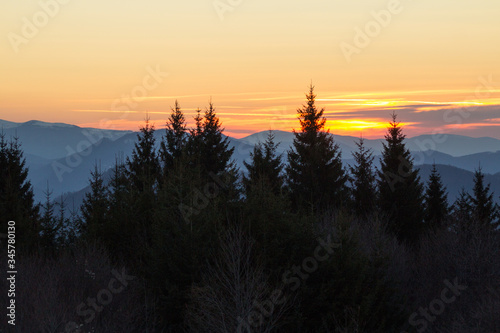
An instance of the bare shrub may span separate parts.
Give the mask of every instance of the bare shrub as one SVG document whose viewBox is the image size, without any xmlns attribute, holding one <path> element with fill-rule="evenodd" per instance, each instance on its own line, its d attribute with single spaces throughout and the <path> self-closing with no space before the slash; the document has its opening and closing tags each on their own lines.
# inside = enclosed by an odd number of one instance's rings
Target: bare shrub
<svg viewBox="0 0 500 333">
<path fill-rule="evenodd" d="M 55 257 L 47 257 L 38 254 L 26 257 L 19 257 L 17 261 L 16 296 L 16 332 L 45 332 L 49 333 L 62 332 L 127 332 L 148 331 L 145 322 L 145 310 L 151 308 L 150 303 L 145 301 L 139 279 L 135 279 L 129 282 L 122 292 L 113 294 L 111 302 L 94 311 L 95 317 L 91 319 L 91 314 L 83 315 L 78 313 L 78 306 L 84 302 L 83 312 L 94 308 L 87 305 L 88 298 L 96 298 L 100 290 L 107 289 L 110 281 L 114 276 L 111 270 L 115 269 L 121 273 L 123 267 L 113 267 L 105 250 L 101 246 L 95 245 L 77 247 L 72 251 L 66 250 Z M 70 329 L 72 321 L 77 324 L 79 330 Z M 9 327 L 3 325 L 2 330 L 8 331 Z"/>
<path fill-rule="evenodd" d="M 201 286 L 193 286 L 191 292 L 191 300 L 187 313 L 187 326 L 191 332 L 247 332 L 249 326 L 252 332 L 270 332 L 277 328 L 278 322 L 288 304 L 275 305 L 272 312 L 267 316 L 261 313 L 253 316 L 252 313 L 257 314 L 256 303 L 261 304 L 265 302 L 273 301 L 272 289 L 262 267 L 252 253 L 253 242 L 238 226 L 226 232 L 221 239 L 221 249 L 213 263 L 209 265 Z M 261 317 L 254 322 L 248 323 L 249 316 L 256 318 Z"/>
</svg>

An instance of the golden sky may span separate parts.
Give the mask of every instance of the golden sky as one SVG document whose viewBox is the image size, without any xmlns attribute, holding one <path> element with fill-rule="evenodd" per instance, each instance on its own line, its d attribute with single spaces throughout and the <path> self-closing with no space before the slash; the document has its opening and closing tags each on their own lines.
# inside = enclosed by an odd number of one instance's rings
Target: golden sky
<svg viewBox="0 0 500 333">
<path fill-rule="evenodd" d="M 298 127 L 295 110 L 305 102 L 304 94 L 312 80 L 315 86 L 319 105 L 326 108 L 327 126 L 333 133 L 369 137 L 382 136 L 391 112 L 397 112 L 409 135 L 443 131 L 474 136 L 492 136 L 500 138 L 500 19 L 500 2 L 495 0 L 474 1 L 458 0 L 329 0 L 201 0 L 179 1 L 153 0 L 25 0 L 4 2 L 0 16 L 0 52 L 2 56 L 0 90 L 0 119 L 19 122 L 35 119 L 96 127 L 138 129 L 147 113 L 157 127 L 162 127 L 177 98 L 190 121 L 197 107 L 204 109 L 211 97 L 228 134 L 239 137 L 267 129 L 291 130 Z"/>
</svg>

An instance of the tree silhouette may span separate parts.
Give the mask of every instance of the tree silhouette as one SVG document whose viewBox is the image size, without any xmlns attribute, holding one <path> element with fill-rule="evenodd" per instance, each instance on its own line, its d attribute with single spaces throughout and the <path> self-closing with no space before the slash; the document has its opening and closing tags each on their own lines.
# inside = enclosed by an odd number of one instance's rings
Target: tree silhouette
<svg viewBox="0 0 500 333">
<path fill-rule="evenodd" d="M 324 116 L 324 109 L 316 109 L 314 88 L 311 84 L 307 99 L 307 104 L 297 110 L 301 127 L 301 132 L 294 131 L 295 136 L 292 149 L 288 153 L 288 160 L 289 164 L 287 168 L 288 183 L 291 191 L 293 205 L 298 208 L 307 209 L 313 214 L 328 207 L 339 207 L 346 200 L 347 194 L 345 185 L 347 177 L 341 163 L 341 152 L 339 146 L 335 144 L 333 138 L 328 131 L 324 131 L 326 120 Z"/>
<path fill-rule="evenodd" d="M 98 239 L 104 236 L 104 229 L 109 217 L 108 212 L 109 207 L 108 192 L 107 188 L 104 183 L 103 175 L 99 167 L 95 164 L 94 169 L 91 173 L 90 184 L 90 192 L 86 193 L 81 207 L 81 211 L 84 224 L 82 226 L 82 232 L 88 239 L 93 240 Z"/>
<path fill-rule="evenodd" d="M 177 100 L 176 99 L 175 105 L 167 122 L 165 137 L 162 140 L 160 148 L 160 157 L 163 163 L 163 172 L 164 176 L 168 175 L 169 170 L 173 168 L 174 161 L 179 159 L 185 148 L 187 137 L 186 121 L 183 113 Z"/>
<path fill-rule="evenodd" d="M 34 196 L 32 186 L 28 176 L 28 171 L 18 138 L 13 138 L 8 143 L 5 139 L 5 134 L 0 133 L 0 170 L 2 174 L 0 178 L 0 219 L 2 227 L 0 232 L 7 233 L 7 221 L 15 221 L 16 231 L 16 243 L 26 250 L 33 250 L 38 240 L 39 223 L 38 225 L 39 206 L 34 204 Z"/>
<path fill-rule="evenodd" d="M 355 161 L 355 166 L 350 167 L 352 187 L 352 193 L 354 201 L 354 210 L 358 216 L 365 216 L 374 211 L 376 202 L 375 198 L 376 190 L 375 175 L 373 169 L 373 162 L 374 158 L 371 149 L 367 149 L 364 144 L 364 139 L 360 138 L 359 142 L 356 143 L 358 150 L 352 154 Z"/>
<path fill-rule="evenodd" d="M 251 159 L 250 163 L 243 162 L 248 171 L 248 175 L 244 175 L 242 180 L 247 196 L 254 185 L 262 181 L 276 196 L 280 194 L 284 185 L 283 164 L 281 160 L 281 155 L 277 155 L 276 151 L 278 146 L 274 141 L 274 135 L 272 131 L 269 131 L 267 138 L 264 144 L 259 143 L 255 146 L 253 151 L 250 155 Z"/>
<path fill-rule="evenodd" d="M 155 139 L 154 134 L 155 130 L 154 126 L 149 124 L 149 119 L 147 119 L 145 125 L 140 129 L 140 133 L 137 135 L 138 141 L 134 147 L 131 158 L 127 157 L 127 175 L 131 183 L 133 189 L 141 193 L 147 192 L 151 193 L 154 192 L 160 170 L 160 166 L 155 144 Z"/>
<path fill-rule="evenodd" d="M 383 150 L 380 162 L 381 166 L 378 172 L 379 206 L 382 213 L 387 217 L 388 223 L 388 229 L 396 234 L 401 241 L 413 243 L 417 240 L 423 228 L 423 188 L 418 173 L 418 169 L 414 169 L 412 157 L 404 142 L 406 136 L 402 134 L 402 129 L 397 121 L 397 116 L 393 113 L 388 132 L 385 137 L 386 141 L 383 145 Z"/>
<path fill-rule="evenodd" d="M 490 184 L 486 185 L 484 183 L 484 175 L 480 167 L 475 171 L 474 178 L 474 182 L 473 193 L 470 197 L 471 209 L 473 221 L 483 230 L 495 230 L 500 226 L 499 215 L 499 207 L 493 200 L 494 195 L 490 189 Z"/>
<path fill-rule="evenodd" d="M 47 188 L 45 192 L 45 201 L 41 208 L 43 212 L 40 218 L 40 241 L 41 247 L 48 251 L 55 251 L 57 242 L 56 240 L 61 227 L 58 220 L 55 215 L 55 205 L 52 201 L 52 193 L 47 183 Z"/>
<path fill-rule="evenodd" d="M 435 163 L 433 166 L 426 190 L 425 195 L 425 204 L 424 219 L 428 227 L 433 228 L 442 226 L 445 222 L 449 215 L 450 211 L 448 203 L 446 190 L 441 180 L 441 176 L 438 172 Z"/>
<path fill-rule="evenodd" d="M 222 133 L 224 130 L 220 121 L 216 114 L 214 106 L 212 102 L 210 102 L 209 107 L 205 112 L 203 123 L 201 155 L 203 170 L 208 173 L 218 174 L 226 170 L 231 165 L 230 160 L 234 151 L 234 148 L 229 148 L 229 138 L 224 136 Z"/>
<path fill-rule="evenodd" d="M 149 250 L 152 240 L 152 222 L 155 208 L 157 204 L 157 197 L 158 181 L 161 169 L 155 143 L 155 139 L 154 135 L 155 127 L 149 124 L 149 119 L 147 119 L 145 124 L 141 129 L 138 135 L 138 141 L 135 145 L 131 158 L 127 158 L 126 169 L 127 180 L 130 183 L 127 201 L 131 204 L 127 209 L 130 214 L 122 223 L 126 221 L 123 230 L 128 232 L 124 239 L 128 239 L 128 243 L 124 246 L 132 263 L 131 265 L 139 270 L 146 269 L 149 255 Z"/>
<path fill-rule="evenodd" d="M 459 193 L 459 195 L 452 207 L 452 213 L 453 221 L 458 231 L 467 233 L 470 232 L 472 222 L 471 204 L 470 195 L 466 192 L 464 188 L 462 188 Z"/>
</svg>

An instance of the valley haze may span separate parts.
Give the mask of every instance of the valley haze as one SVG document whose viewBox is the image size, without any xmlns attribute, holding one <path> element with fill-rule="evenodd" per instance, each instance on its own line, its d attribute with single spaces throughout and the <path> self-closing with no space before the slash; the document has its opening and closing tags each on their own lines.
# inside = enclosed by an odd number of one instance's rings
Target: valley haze
<svg viewBox="0 0 500 333">
<path fill-rule="evenodd" d="M 66 203 L 71 206 L 79 207 L 88 188 L 90 173 L 96 163 L 109 179 L 113 167 L 118 156 L 126 157 L 131 153 L 137 138 L 137 132 L 126 130 L 117 130 L 93 128 L 84 128 L 70 124 L 45 122 L 34 120 L 22 123 L 0 120 L 0 127 L 7 138 L 18 137 L 22 145 L 35 195 L 36 201 L 44 201 L 47 184 L 55 200 L 63 194 L 66 199 Z M 407 138 L 407 146 L 413 154 L 415 162 L 421 170 L 422 181 L 426 181 L 430 174 L 431 166 L 435 162 L 447 188 L 450 202 L 454 201 L 462 188 L 470 192 L 473 185 L 473 172 L 480 166 L 485 175 L 486 182 L 490 184 L 497 200 L 500 193 L 500 140 L 489 137 L 477 138 L 453 134 L 440 134 L 438 135 L 423 135 Z M 265 141 L 268 131 L 261 131 L 239 139 L 229 137 L 230 146 L 235 148 L 233 158 L 241 172 L 245 172 L 244 161 L 249 162 L 251 153 L 255 144 Z M 353 164 L 352 152 L 356 150 L 357 137 L 332 134 L 342 153 L 342 160 L 349 165 Z M 286 164 L 286 152 L 293 143 L 293 132 L 274 131 L 275 139 L 279 144 L 278 151 Z M 373 150 L 375 157 L 375 166 L 377 166 L 384 138 L 378 139 L 365 139 L 365 146 Z M 158 147 L 165 133 L 164 124 L 156 124 L 155 136 Z"/>
</svg>

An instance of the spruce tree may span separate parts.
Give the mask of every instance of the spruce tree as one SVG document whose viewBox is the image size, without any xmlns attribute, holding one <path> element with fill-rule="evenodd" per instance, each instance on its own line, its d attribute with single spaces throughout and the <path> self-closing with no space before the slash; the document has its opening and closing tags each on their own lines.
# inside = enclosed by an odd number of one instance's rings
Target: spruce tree
<svg viewBox="0 0 500 333">
<path fill-rule="evenodd" d="M 470 196 L 463 187 L 460 192 L 458 197 L 454 203 L 452 207 L 452 213 L 453 221 L 457 231 L 466 232 L 470 231 L 472 218 L 472 208 L 471 203 Z"/>
<path fill-rule="evenodd" d="M 135 145 L 132 154 L 132 158 L 127 157 L 127 174 L 133 189 L 141 193 L 147 192 L 150 193 L 154 192 L 160 171 L 160 166 L 158 156 L 155 145 L 155 139 L 154 134 L 155 130 L 154 125 L 149 125 L 149 119 L 147 119 L 145 125 L 140 129 L 140 133 L 137 136 L 138 141 Z"/>
<path fill-rule="evenodd" d="M 83 221 L 82 229 L 83 236 L 91 240 L 100 239 L 103 235 L 104 226 L 108 221 L 108 211 L 109 203 L 107 189 L 104 183 L 103 174 L 96 164 L 93 171 L 91 171 L 90 186 L 90 191 L 85 195 L 81 209 Z"/>
<path fill-rule="evenodd" d="M 115 163 L 109 185 L 109 207 L 106 224 L 105 224 L 102 238 L 110 253 L 115 258 L 120 257 L 129 258 L 133 255 L 129 251 L 130 245 L 134 238 L 135 226 L 137 222 L 134 217 L 136 208 L 134 206 L 136 198 L 132 191 L 127 175 L 126 165 L 122 154 L 115 157 Z"/>
<path fill-rule="evenodd" d="M 211 101 L 205 113 L 203 121 L 203 131 L 201 135 L 202 143 L 200 154 L 202 167 L 203 171 L 217 175 L 224 171 L 226 171 L 233 165 L 230 161 L 235 148 L 229 148 L 229 138 L 222 134 L 224 130 L 220 121 L 216 114 L 214 106 Z"/>
<path fill-rule="evenodd" d="M 40 241 L 42 248 L 48 251 L 55 251 L 57 246 L 57 239 L 59 235 L 61 228 L 60 221 L 55 215 L 55 205 L 52 200 L 52 193 L 47 183 L 47 188 L 45 192 L 45 201 L 41 208 L 43 212 L 40 219 L 40 233 L 41 237 Z"/>
<path fill-rule="evenodd" d="M 127 201 L 132 205 L 127 209 L 130 213 L 128 217 L 124 222 L 127 224 L 123 227 L 129 233 L 126 237 L 130 242 L 125 246 L 130 256 L 131 264 L 139 270 L 146 269 L 152 237 L 152 222 L 155 210 L 157 206 L 157 191 L 161 168 L 155 144 L 155 139 L 154 134 L 155 130 L 154 126 L 149 124 L 149 119 L 147 119 L 145 125 L 141 128 L 140 132 L 137 136 L 138 140 L 133 150 L 131 159 L 127 157 L 126 169 L 127 179 L 130 183 Z"/>
<path fill-rule="evenodd" d="M 61 247 L 69 245 L 71 240 L 72 227 L 70 224 L 70 218 L 66 212 L 67 210 L 66 205 L 66 201 L 64 195 L 60 195 L 57 205 L 59 208 L 59 213 L 57 217 L 56 216 L 57 223 L 59 227 L 59 231 L 56 240 L 57 246 Z"/>
<path fill-rule="evenodd" d="M 238 187 L 238 170 L 234 163 L 231 159 L 234 151 L 234 147 L 230 148 L 230 143 L 229 138 L 223 135 L 224 129 L 215 111 L 214 105 L 211 101 L 202 119 L 199 109 L 195 121 L 195 128 L 190 131 L 190 135 L 186 147 L 186 152 L 190 169 L 197 174 L 196 179 L 200 179 L 201 183 L 198 190 L 208 187 L 213 188 L 215 186 L 220 194 L 216 195 L 216 199 L 221 203 L 225 202 L 236 202 L 240 196 L 240 191 Z M 215 205 L 215 201 L 209 199 L 211 204 Z M 199 209 L 193 208 L 196 212 Z M 200 197 L 195 192 L 195 196 Z"/>
<path fill-rule="evenodd" d="M 480 167 L 479 169 L 475 171 L 473 193 L 470 197 L 472 217 L 475 224 L 482 230 L 488 231 L 495 230 L 500 226 L 499 215 L 499 207 L 493 200 L 494 195 L 490 189 L 490 184 L 486 185 L 484 183 L 484 175 Z"/>
<path fill-rule="evenodd" d="M 250 155 L 251 159 L 250 163 L 243 162 L 247 170 L 248 174 L 243 176 L 243 180 L 242 180 L 247 196 L 251 191 L 253 186 L 256 186 L 259 182 L 263 182 L 275 195 L 279 195 L 282 191 L 284 185 L 283 164 L 281 159 L 281 155 L 277 155 L 277 148 L 279 145 L 274 142 L 274 135 L 272 131 L 269 131 L 267 138 L 264 144 L 259 143 L 255 146 L 253 151 Z"/>
<path fill-rule="evenodd" d="M 7 233 L 7 221 L 15 221 L 16 231 L 16 244 L 27 251 L 34 249 L 38 241 L 39 223 L 39 206 L 34 203 L 34 196 L 31 183 L 28 178 L 28 171 L 18 138 L 14 138 L 7 142 L 3 133 L 0 133 L 0 170 L 2 174 L 0 178 L 0 217 L 2 228 L 0 232 Z"/>
<path fill-rule="evenodd" d="M 160 157 L 162 161 L 163 172 L 164 176 L 168 175 L 169 170 L 173 168 L 174 161 L 180 158 L 185 148 L 187 137 L 186 121 L 183 113 L 177 100 L 176 99 L 174 108 L 172 108 L 172 112 L 167 122 L 165 136 L 161 142 L 160 153 Z"/>
<path fill-rule="evenodd" d="M 243 162 L 249 172 L 242 177 L 246 195 L 242 216 L 249 233 L 256 241 L 259 249 L 266 257 L 266 263 L 269 268 L 275 269 L 284 265 L 290 260 L 291 254 L 299 248 L 296 235 L 302 233 L 290 211 L 288 196 L 284 189 L 283 163 L 276 151 L 278 146 L 274 141 L 274 132 L 269 131 L 266 141 L 255 146 L 249 163 Z"/>
<path fill-rule="evenodd" d="M 359 142 L 356 142 L 358 150 L 352 153 L 355 161 L 355 166 L 350 167 L 352 187 L 352 192 L 354 203 L 354 210 L 358 216 L 366 216 L 374 211 L 376 202 L 375 198 L 376 196 L 376 180 L 373 168 L 373 162 L 374 158 L 371 149 L 367 149 L 364 144 L 364 139 L 360 138 Z"/>
<path fill-rule="evenodd" d="M 214 245 L 218 234 L 234 210 L 240 214 L 240 210 L 233 209 L 233 190 L 236 186 L 236 171 L 233 164 L 230 160 L 234 149 L 229 147 L 229 139 L 222 134 L 223 129 L 219 119 L 216 115 L 214 106 L 211 102 L 204 115 L 198 110 L 195 119 L 195 128 L 190 130 L 185 147 L 175 159 L 173 166 L 163 184 L 158 196 L 159 204 L 154 214 L 152 259 L 155 270 L 152 275 L 152 282 L 158 294 L 165 300 L 159 309 L 163 318 L 169 321 L 174 329 L 181 326 L 191 286 L 198 283 L 201 269 L 209 259 L 210 248 Z"/>
<path fill-rule="evenodd" d="M 294 207 L 307 210 L 314 214 L 327 208 L 340 206 L 346 201 L 347 195 L 346 183 L 347 177 L 342 165 L 340 148 L 334 141 L 328 130 L 324 131 L 326 120 L 324 116 L 324 109 L 316 109 L 314 88 L 311 84 L 307 99 L 307 104 L 297 110 L 301 127 L 301 132 L 294 131 L 295 136 L 292 149 L 288 153 L 287 177 Z"/>
<path fill-rule="evenodd" d="M 450 211 L 447 199 L 446 189 L 442 183 L 440 174 L 438 172 L 435 163 L 433 166 L 426 190 L 425 195 L 425 204 L 424 219 L 428 228 L 437 228 L 443 226 L 449 215 Z"/>
<path fill-rule="evenodd" d="M 385 137 L 386 141 L 383 145 L 383 150 L 380 162 L 381 166 L 378 172 L 378 184 L 379 196 L 378 201 L 380 212 L 386 216 L 389 230 L 395 233 L 401 241 L 415 243 L 417 240 L 423 228 L 423 189 L 418 172 L 413 165 L 413 160 L 409 151 L 404 143 L 405 137 L 394 113 L 387 134 Z"/>
<path fill-rule="evenodd" d="M 195 127 L 189 130 L 189 135 L 187 139 L 186 146 L 187 163 L 190 169 L 194 170 L 198 169 L 197 172 L 201 174 L 201 151 L 203 144 L 203 117 L 199 108 L 196 111 L 196 116 L 194 117 L 195 123 Z"/>
</svg>

